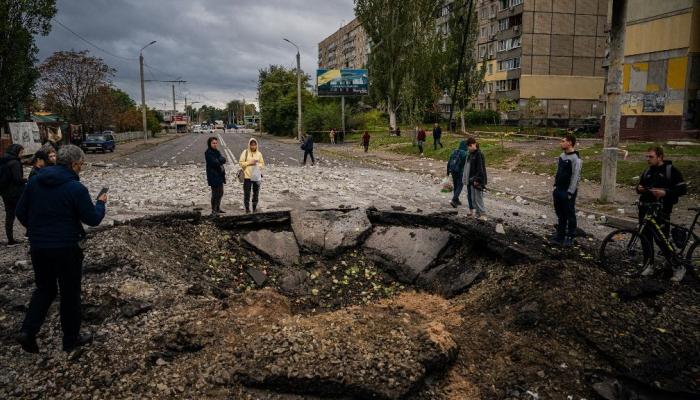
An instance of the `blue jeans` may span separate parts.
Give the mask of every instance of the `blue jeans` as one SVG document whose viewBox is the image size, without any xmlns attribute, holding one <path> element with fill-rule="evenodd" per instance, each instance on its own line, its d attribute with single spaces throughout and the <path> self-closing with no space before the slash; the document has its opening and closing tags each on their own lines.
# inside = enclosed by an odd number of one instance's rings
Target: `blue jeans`
<svg viewBox="0 0 700 400">
<path fill-rule="evenodd" d="M 453 197 L 452 201 L 455 202 L 459 201 L 459 197 L 463 188 L 463 184 L 462 180 L 463 178 L 461 174 L 458 175 L 453 173 L 452 176 L 454 189 L 453 190 Z"/>
<path fill-rule="evenodd" d="M 558 223 L 556 235 L 558 238 L 562 239 L 566 236 L 573 238 L 576 234 L 577 226 L 575 203 L 577 195 L 576 191 L 569 199 L 567 189 L 554 189 L 553 194 L 554 207 L 558 219 Z"/>
</svg>

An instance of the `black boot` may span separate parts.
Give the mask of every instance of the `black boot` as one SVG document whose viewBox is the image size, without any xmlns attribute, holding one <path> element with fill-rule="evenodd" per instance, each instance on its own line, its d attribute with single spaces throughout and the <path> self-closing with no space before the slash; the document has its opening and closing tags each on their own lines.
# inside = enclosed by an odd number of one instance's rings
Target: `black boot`
<svg viewBox="0 0 700 400">
<path fill-rule="evenodd" d="M 36 337 L 23 332 L 17 335 L 16 340 L 21 346 L 23 350 L 29 353 L 39 353 L 38 345 L 36 341 Z"/>
<path fill-rule="evenodd" d="M 65 338 L 63 340 L 63 351 L 67 352 L 71 352 L 77 348 L 90 343 L 93 341 L 93 335 L 90 333 L 80 333 L 77 337 Z"/>
</svg>

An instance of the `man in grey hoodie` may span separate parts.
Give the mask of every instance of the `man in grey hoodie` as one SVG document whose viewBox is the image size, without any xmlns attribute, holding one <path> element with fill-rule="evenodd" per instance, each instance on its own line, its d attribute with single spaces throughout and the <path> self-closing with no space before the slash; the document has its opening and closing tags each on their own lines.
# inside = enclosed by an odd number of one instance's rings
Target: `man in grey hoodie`
<svg viewBox="0 0 700 400">
<path fill-rule="evenodd" d="M 568 247 L 572 245 L 576 232 L 577 226 L 575 204 L 582 165 L 582 161 L 577 151 L 575 151 L 576 139 L 573 135 L 568 135 L 561 140 L 560 145 L 563 151 L 559 157 L 557 171 L 555 179 L 553 195 L 554 206 L 558 220 L 557 230 L 550 240 L 552 244 Z"/>
</svg>

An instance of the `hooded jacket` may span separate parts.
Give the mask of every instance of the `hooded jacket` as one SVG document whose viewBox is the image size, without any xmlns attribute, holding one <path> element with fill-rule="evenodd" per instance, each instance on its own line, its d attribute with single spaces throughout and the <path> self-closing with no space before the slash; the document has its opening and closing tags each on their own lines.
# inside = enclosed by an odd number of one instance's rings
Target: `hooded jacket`
<svg viewBox="0 0 700 400">
<path fill-rule="evenodd" d="M 16 199 L 20 197 L 27 181 L 23 176 L 23 170 L 19 154 L 23 147 L 18 144 L 11 144 L 8 148 L 5 153 L 0 159 L 0 173 L 7 179 L 5 187 L 0 187 L 0 195 Z"/>
<path fill-rule="evenodd" d="M 253 170 L 256 166 L 260 168 L 261 172 L 265 165 L 264 159 L 262 154 L 260 150 L 260 146 L 256 139 L 251 138 L 248 143 L 247 149 L 242 152 L 239 159 L 239 163 L 244 172 L 245 179 L 251 179 L 252 174 Z M 258 144 L 257 149 L 255 152 L 252 151 L 250 145 L 254 141 Z M 257 160 L 258 162 L 256 165 L 252 164 L 252 160 Z"/>
<path fill-rule="evenodd" d="M 94 205 L 86 187 L 80 182 L 77 174 L 68 167 L 60 165 L 42 168 L 27 186 L 17 206 L 16 215 L 20 222 L 26 227 L 31 247 L 36 248 L 58 248 L 75 246 L 84 236 L 83 223 L 93 227 L 100 224 L 105 215 L 106 210 L 104 202 L 98 201 Z"/>
<path fill-rule="evenodd" d="M 680 171 L 672 165 L 671 160 L 665 160 L 661 166 L 650 166 L 641 174 L 639 184 L 644 187 L 649 189 L 653 188 L 666 189 L 666 196 L 662 197 L 661 201 L 670 212 L 671 207 L 678 202 L 679 197 L 687 193 L 687 186 Z M 640 201 L 645 203 L 650 202 L 657 201 L 653 194 L 648 191 L 640 192 L 637 190 L 640 195 Z M 670 167 L 670 175 L 668 170 Z"/>
<path fill-rule="evenodd" d="M 447 174 L 452 174 L 457 177 L 461 177 L 464 171 L 465 164 L 468 154 L 468 147 L 465 139 L 460 141 L 459 148 L 453 151 L 448 161 L 447 166 Z M 454 158 L 454 163 L 452 162 Z"/>
<path fill-rule="evenodd" d="M 226 183 L 225 170 L 224 165 L 227 161 L 225 157 L 222 156 L 219 150 L 209 147 L 205 152 L 207 182 L 210 187 L 218 187 Z"/>
<path fill-rule="evenodd" d="M 554 187 L 558 190 L 565 190 L 572 195 L 577 192 L 582 166 L 582 161 L 577 150 L 569 153 L 562 152 L 558 160 L 558 166 L 555 178 Z"/>
<path fill-rule="evenodd" d="M 468 164 L 468 174 L 464 174 L 463 178 L 463 182 L 465 185 L 472 186 L 474 182 L 479 184 L 478 190 L 482 190 L 487 184 L 487 173 L 485 165 L 485 157 L 478 147 L 475 151 L 469 152 L 465 164 L 465 170 Z"/>
</svg>

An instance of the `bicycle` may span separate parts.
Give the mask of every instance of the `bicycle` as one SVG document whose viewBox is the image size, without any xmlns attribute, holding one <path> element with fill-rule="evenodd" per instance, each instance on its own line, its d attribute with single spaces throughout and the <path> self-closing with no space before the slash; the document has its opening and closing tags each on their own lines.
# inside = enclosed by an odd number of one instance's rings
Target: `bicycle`
<svg viewBox="0 0 700 400">
<path fill-rule="evenodd" d="M 673 267 L 684 265 L 686 269 L 695 279 L 700 280 L 700 237 L 693 231 L 700 216 L 700 207 L 692 207 L 687 210 L 696 212 L 695 218 L 689 228 L 663 220 L 661 222 L 669 222 L 672 228 L 670 238 L 664 233 L 659 222 L 660 218 L 658 214 L 662 207 L 661 203 L 639 203 L 639 207 L 647 207 L 648 210 L 636 229 L 618 229 L 610 233 L 602 242 L 599 253 L 599 263 L 605 270 L 614 275 L 633 276 L 639 276 L 649 264 L 654 262 L 653 244 L 642 234 L 647 228 L 651 229 L 653 239 L 660 247 L 664 247 L 661 252 L 669 265 Z"/>
</svg>

